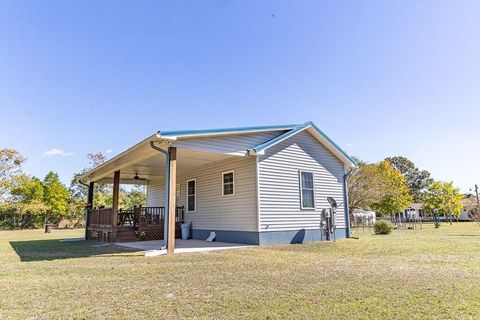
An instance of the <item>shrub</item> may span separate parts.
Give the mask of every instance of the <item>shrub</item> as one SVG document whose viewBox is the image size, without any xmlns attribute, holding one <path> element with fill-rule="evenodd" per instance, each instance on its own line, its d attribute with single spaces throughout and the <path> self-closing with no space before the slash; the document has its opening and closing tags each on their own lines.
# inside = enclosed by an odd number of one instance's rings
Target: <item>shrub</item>
<svg viewBox="0 0 480 320">
<path fill-rule="evenodd" d="M 373 227 L 374 229 L 374 233 L 377 234 L 390 234 L 393 229 L 393 225 L 391 222 L 384 220 L 380 220 L 376 222 Z"/>
</svg>

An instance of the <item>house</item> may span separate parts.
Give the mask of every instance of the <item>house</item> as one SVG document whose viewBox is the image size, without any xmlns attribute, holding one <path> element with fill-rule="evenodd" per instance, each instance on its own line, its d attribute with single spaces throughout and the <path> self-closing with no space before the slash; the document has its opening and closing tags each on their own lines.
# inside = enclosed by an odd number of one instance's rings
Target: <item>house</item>
<svg viewBox="0 0 480 320">
<path fill-rule="evenodd" d="M 473 209 L 474 207 L 478 205 L 478 203 L 477 198 L 473 196 L 470 196 L 463 199 L 462 200 L 462 209 L 458 220 L 461 221 L 472 221 L 472 220 L 469 215 L 469 211 Z"/>
<path fill-rule="evenodd" d="M 339 238 L 348 236 L 349 230 L 346 184 L 349 173 L 356 163 L 313 123 L 309 122 L 304 124 L 203 130 L 169 131 L 154 134 L 82 176 L 79 181 L 89 186 L 87 211 L 86 238 L 110 241 L 132 241 L 168 238 L 167 248 L 174 247 L 175 231 L 178 238 L 180 223 L 191 225 L 191 238 L 196 239 L 206 239 L 213 230 L 218 241 L 251 244 L 299 243 L 322 240 L 324 236 L 320 227 L 322 210 L 331 207 L 326 197 L 331 197 L 339 204 L 335 214 L 335 236 Z M 147 190 L 147 206 L 138 208 L 119 208 L 119 184 L 144 184 Z M 113 208 L 95 208 L 93 202 L 94 183 L 113 183 Z"/>
<path fill-rule="evenodd" d="M 410 207 L 404 210 L 403 215 L 404 215 L 404 219 L 410 218 L 411 219 L 420 219 L 425 216 L 424 210 L 423 207 L 423 203 L 413 203 Z"/>
<path fill-rule="evenodd" d="M 430 216 L 426 216 L 425 211 L 423 208 L 423 203 L 413 203 L 409 208 L 405 209 L 403 213 L 404 219 L 410 216 L 415 219 L 430 220 L 431 218 Z M 457 221 L 472 221 L 468 214 L 468 211 L 472 209 L 476 204 L 476 198 L 472 197 L 468 197 L 463 199 L 462 200 L 462 209 L 458 218 Z M 446 220 L 447 216 L 440 216 L 440 220 Z"/>
</svg>

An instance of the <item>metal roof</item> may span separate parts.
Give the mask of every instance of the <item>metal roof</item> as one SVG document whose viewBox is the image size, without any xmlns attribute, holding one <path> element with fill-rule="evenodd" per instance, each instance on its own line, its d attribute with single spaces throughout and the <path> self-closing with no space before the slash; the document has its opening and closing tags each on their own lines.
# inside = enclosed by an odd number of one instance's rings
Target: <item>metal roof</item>
<svg viewBox="0 0 480 320">
<path fill-rule="evenodd" d="M 168 131 L 157 131 L 157 137 L 161 138 L 170 139 L 183 138 L 201 136 L 222 135 L 231 134 L 252 133 L 265 131 L 280 130 L 291 130 L 301 125 L 298 124 L 291 124 L 287 125 L 260 126 L 243 127 L 227 128 L 212 129 L 198 130 L 190 130 Z"/>
<path fill-rule="evenodd" d="M 338 156 L 353 166 L 357 166 L 355 160 L 351 157 L 311 121 L 301 124 L 274 125 L 268 126 L 256 126 L 246 127 L 226 128 L 199 130 L 190 130 L 168 131 L 158 131 L 157 137 L 172 140 L 186 138 L 212 136 L 217 136 L 235 134 L 253 133 L 265 131 L 280 130 L 288 130 L 287 132 L 275 138 L 249 150 L 250 154 L 262 154 L 267 149 L 306 129 L 313 129 L 322 139 L 321 143 L 326 143 L 336 151 L 338 151 Z"/>
<path fill-rule="evenodd" d="M 278 136 L 255 147 L 248 150 L 248 154 L 254 155 L 259 154 L 263 154 L 265 150 L 305 130 L 307 130 L 322 144 L 339 158 L 342 162 L 351 167 L 355 167 L 357 162 L 352 158 L 312 122 L 308 122 L 301 124 L 276 125 L 266 126 L 257 126 L 229 128 L 198 130 L 158 131 L 158 132 L 111 159 L 98 167 L 84 174 L 80 179 L 87 177 L 94 172 L 112 165 L 133 151 L 142 147 L 148 148 L 148 142 L 158 140 L 159 142 L 172 140 L 216 136 L 255 133 L 269 131 L 287 131 Z"/>
</svg>

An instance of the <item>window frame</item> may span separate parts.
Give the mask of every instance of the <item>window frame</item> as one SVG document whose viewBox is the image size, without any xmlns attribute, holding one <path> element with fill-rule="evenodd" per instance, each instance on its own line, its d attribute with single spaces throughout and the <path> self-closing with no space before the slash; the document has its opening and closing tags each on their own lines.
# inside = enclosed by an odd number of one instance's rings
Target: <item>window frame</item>
<svg viewBox="0 0 480 320">
<path fill-rule="evenodd" d="M 187 179 L 186 194 L 186 206 L 187 212 L 196 212 L 197 206 L 197 184 L 196 179 L 189 179 L 188 181 Z M 194 210 L 189 210 L 189 197 L 191 196 L 189 193 L 189 183 L 193 181 L 194 183 L 194 188 L 195 186 L 193 197 L 194 195 Z"/>
<path fill-rule="evenodd" d="M 315 179 L 315 175 L 314 171 L 306 170 L 299 170 L 299 184 L 300 202 L 300 206 L 301 210 L 315 210 L 316 208 L 316 200 Z M 313 193 L 313 207 L 304 207 L 303 200 L 303 189 L 307 190 L 311 190 Z M 308 173 L 312 174 L 312 180 L 313 188 L 311 189 L 307 188 L 307 189 L 304 188 L 302 183 L 302 173 Z"/>
<path fill-rule="evenodd" d="M 234 170 L 232 170 L 223 172 L 222 171 L 221 180 L 222 197 L 227 197 L 236 195 L 235 194 L 235 174 Z M 225 189 L 224 175 L 226 174 L 230 174 L 231 172 L 232 176 L 232 194 L 226 194 L 224 193 Z"/>
</svg>

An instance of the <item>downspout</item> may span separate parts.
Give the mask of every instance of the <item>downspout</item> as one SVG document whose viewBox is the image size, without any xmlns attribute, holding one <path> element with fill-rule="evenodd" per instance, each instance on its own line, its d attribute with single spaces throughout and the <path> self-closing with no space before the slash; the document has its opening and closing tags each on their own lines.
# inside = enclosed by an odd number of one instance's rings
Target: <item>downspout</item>
<svg viewBox="0 0 480 320">
<path fill-rule="evenodd" d="M 348 179 L 351 174 L 352 174 L 353 170 L 352 168 L 350 171 L 345 173 L 343 179 L 344 199 L 345 216 L 346 232 L 346 238 L 350 238 L 350 224 L 349 207 L 348 186 Z"/>
<path fill-rule="evenodd" d="M 164 154 L 166 158 L 166 176 L 165 187 L 166 191 L 165 198 L 165 208 L 164 213 L 165 211 L 164 224 L 164 240 L 162 245 L 160 249 L 163 250 L 167 248 L 168 238 L 168 229 L 169 209 L 168 211 L 169 205 L 169 183 L 168 183 L 170 179 L 170 157 L 168 151 L 165 150 L 155 145 L 154 141 L 150 141 L 150 146 L 151 148 L 160 152 Z"/>
</svg>

